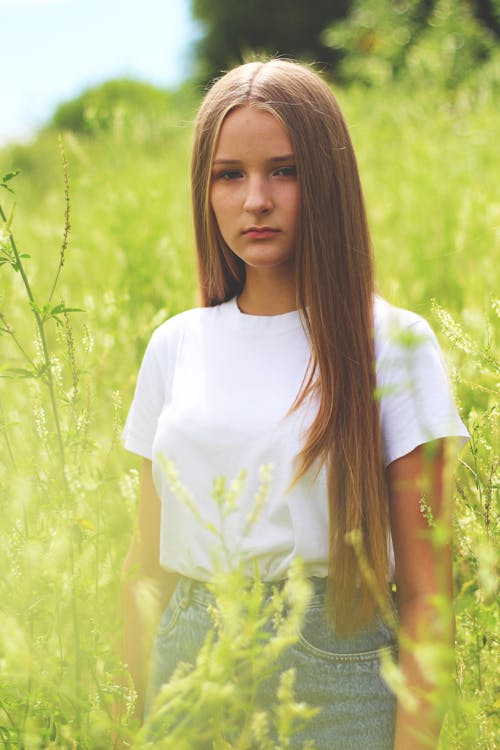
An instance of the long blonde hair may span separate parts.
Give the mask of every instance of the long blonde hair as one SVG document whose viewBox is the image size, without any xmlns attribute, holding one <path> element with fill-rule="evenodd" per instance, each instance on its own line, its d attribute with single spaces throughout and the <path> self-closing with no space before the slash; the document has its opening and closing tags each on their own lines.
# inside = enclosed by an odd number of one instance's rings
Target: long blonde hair
<svg viewBox="0 0 500 750">
<path fill-rule="evenodd" d="M 360 180 L 350 136 L 336 100 L 325 82 L 307 67 L 290 61 L 275 59 L 241 65 L 220 78 L 207 93 L 197 116 L 192 161 L 192 194 L 202 305 L 213 306 L 241 293 L 245 280 L 244 264 L 225 243 L 219 231 L 209 199 L 212 164 L 220 129 L 228 112 L 242 106 L 258 107 L 275 115 L 287 130 L 294 149 L 301 201 L 295 252 L 296 301 L 312 348 L 308 373 L 292 408 L 296 409 L 311 396 L 317 398 L 319 407 L 298 458 L 296 481 L 325 462 L 327 469 L 329 505 L 329 582 L 331 622 L 342 633 L 373 622 L 377 606 L 374 590 L 388 604 L 388 507 L 383 465 L 379 412 L 375 392 L 376 387 L 373 330 L 373 303 L 374 287 L 372 253 Z M 360 554 L 371 569 L 371 583 L 366 575 L 356 575 L 367 566 L 360 566 Z M 352 543 L 354 536 L 358 543 L 355 551 Z"/>
</svg>

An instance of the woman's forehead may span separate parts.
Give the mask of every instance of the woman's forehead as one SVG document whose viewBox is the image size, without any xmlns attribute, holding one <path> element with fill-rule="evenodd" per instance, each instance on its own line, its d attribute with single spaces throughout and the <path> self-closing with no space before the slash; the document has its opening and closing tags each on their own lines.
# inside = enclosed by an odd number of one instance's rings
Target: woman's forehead
<svg viewBox="0 0 500 750">
<path fill-rule="evenodd" d="M 217 142 L 214 159 L 230 159 L 235 152 L 243 155 L 249 153 L 272 152 L 275 157 L 293 155 L 293 146 L 289 135 L 279 119 L 272 113 L 261 108 L 246 105 L 232 110 L 227 114 L 222 124 Z"/>
</svg>

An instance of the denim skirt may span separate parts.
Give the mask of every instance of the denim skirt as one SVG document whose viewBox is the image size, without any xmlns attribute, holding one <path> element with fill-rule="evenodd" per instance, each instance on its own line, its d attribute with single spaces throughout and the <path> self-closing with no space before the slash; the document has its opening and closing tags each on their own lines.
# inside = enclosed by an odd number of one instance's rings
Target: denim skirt
<svg viewBox="0 0 500 750">
<path fill-rule="evenodd" d="M 260 705 L 269 708 L 275 703 L 280 672 L 295 667 L 294 699 L 319 709 L 317 715 L 307 722 L 304 729 L 293 735 L 289 747 L 299 749 L 309 740 L 317 750 L 393 750 L 396 706 L 396 698 L 380 675 L 380 651 L 396 654 L 397 646 L 394 632 L 379 618 L 375 628 L 357 633 L 352 637 L 338 637 L 325 620 L 326 580 L 312 577 L 313 592 L 297 640 L 279 657 L 278 673 L 259 685 Z M 146 718 L 154 700 L 162 685 L 167 682 L 180 662 L 195 663 L 197 654 L 207 635 L 215 626 L 209 611 L 215 600 L 205 584 L 182 577 L 163 614 L 154 642 L 146 703 Z M 274 584 L 265 584 L 265 595 L 271 597 Z M 211 747 L 201 743 L 192 749 Z"/>
</svg>

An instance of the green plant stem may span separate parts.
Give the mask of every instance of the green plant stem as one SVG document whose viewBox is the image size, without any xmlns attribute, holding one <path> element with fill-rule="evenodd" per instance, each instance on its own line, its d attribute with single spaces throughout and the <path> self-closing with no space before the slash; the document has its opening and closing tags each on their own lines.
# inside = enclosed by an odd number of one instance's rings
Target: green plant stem
<svg viewBox="0 0 500 750">
<path fill-rule="evenodd" d="M 50 294 L 48 300 L 48 305 L 51 302 L 57 286 L 60 274 L 65 262 L 65 254 L 68 244 L 69 233 L 71 228 L 70 219 L 70 187 L 68 165 L 65 154 L 63 141 L 61 136 L 59 136 L 59 143 L 61 154 L 64 174 L 65 194 L 65 217 L 63 239 L 60 252 L 58 266 Z"/>
<path fill-rule="evenodd" d="M 9 231 L 9 238 L 16 262 L 19 271 L 35 318 L 42 346 L 43 357 L 47 372 L 47 382 L 58 443 L 62 480 L 68 495 L 70 490 L 65 471 L 66 461 L 65 452 L 56 400 L 54 385 L 51 368 L 51 363 L 44 326 L 44 320 L 40 314 L 14 238 L 12 232 Z M 80 654 L 80 634 L 76 592 L 74 588 L 75 569 L 74 543 L 72 538 L 70 546 L 70 567 L 73 584 L 72 588 L 71 607 L 73 625 L 75 664 L 74 673 L 76 706 L 75 725 L 77 732 L 77 736 L 80 736 L 81 722 L 81 674 L 79 658 Z M 66 176 L 66 198 L 67 202 L 65 232 L 58 270 L 51 294 L 54 292 L 64 260 L 64 251 L 67 244 L 69 229 L 69 183 Z M 5 215 L 0 205 L 0 217 L 6 222 Z M 68 175 L 65 162 L 65 174 Z M 28 712 L 25 718 L 26 723 L 28 716 Z M 26 710 L 30 711 L 30 704 Z"/>
<path fill-rule="evenodd" d="M 482 676 L 481 653 L 480 634 L 478 629 L 476 629 L 476 640 L 477 658 L 478 680 L 478 690 L 482 690 L 483 685 Z"/>
<path fill-rule="evenodd" d="M 7 717 L 12 727 L 15 731 L 19 731 L 17 726 L 14 721 L 7 707 L 6 701 L 0 700 L 0 707 Z"/>
<path fill-rule="evenodd" d="M 32 676 L 31 671 L 28 679 L 27 694 L 25 700 L 26 704 L 23 719 L 23 727 L 22 732 L 24 736 L 26 733 L 26 729 L 31 711 L 32 703 L 32 689 L 33 683 Z"/>
<path fill-rule="evenodd" d="M 10 336 L 21 353 L 28 362 L 34 370 L 35 368 L 34 362 L 22 346 L 14 332 L 13 328 L 8 324 L 6 319 L 4 315 L 0 311 L 0 319 L 4 326 L 3 330 Z"/>
<path fill-rule="evenodd" d="M 6 423 L 5 419 L 5 415 L 1 401 L 0 402 L 0 423 L 9 455 L 13 467 L 17 472 L 17 465 L 13 453 L 8 432 Z"/>
<path fill-rule="evenodd" d="M 75 714 L 75 725 L 78 741 L 81 741 L 81 683 L 80 656 L 80 639 L 79 616 L 77 605 L 77 594 L 75 590 L 75 560 L 74 547 L 73 530 L 72 535 L 71 542 L 69 546 L 70 556 L 70 567 L 72 579 L 71 611 L 73 624 L 75 663 L 74 668 L 75 690 L 76 707 Z"/>
<path fill-rule="evenodd" d="M 11 245 L 21 277 L 27 293 L 36 322 L 42 346 L 44 360 L 47 371 L 47 383 L 50 397 L 58 444 L 63 482 L 66 487 L 67 485 L 66 476 L 64 471 L 65 463 L 65 452 L 56 401 L 55 392 L 51 368 L 51 364 L 44 327 L 44 322 L 37 308 L 36 302 L 13 236 L 12 232 L 9 232 L 9 236 Z M 5 223 L 6 217 L 0 205 L 0 216 Z"/>
</svg>

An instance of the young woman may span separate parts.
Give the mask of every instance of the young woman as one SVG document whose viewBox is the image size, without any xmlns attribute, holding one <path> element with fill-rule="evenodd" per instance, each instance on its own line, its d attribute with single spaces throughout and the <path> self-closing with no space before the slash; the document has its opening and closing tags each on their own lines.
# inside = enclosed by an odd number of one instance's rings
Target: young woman
<svg viewBox="0 0 500 750">
<path fill-rule="evenodd" d="M 293 557 L 300 556 L 315 591 L 297 644 L 288 651 L 288 665 L 297 666 L 296 697 L 322 709 L 304 734 L 325 749 L 413 750 L 434 745 L 440 726 L 426 695 L 432 686 L 405 643 L 425 636 L 447 642 L 453 629 L 436 616 L 435 594 L 452 596 L 450 543 L 434 548 L 427 533 L 429 513 L 448 529 L 450 524 L 450 484 L 445 473 L 447 448 L 468 436 L 456 410 L 437 341 L 424 319 L 375 297 L 370 240 L 355 156 L 344 120 L 329 87 L 307 67 L 281 60 L 243 64 L 220 78 L 207 93 L 197 117 L 192 164 L 192 189 L 202 307 L 172 317 L 155 331 L 145 353 L 125 431 L 126 448 L 145 457 L 138 524 L 125 565 L 125 656 L 143 707 L 148 657 L 140 648 L 140 619 L 134 596 L 137 574 L 157 580 L 167 607 L 156 639 L 148 697 L 152 698 L 180 660 L 192 661 L 210 626 L 205 585 L 213 571 L 213 537 L 173 493 L 160 458 L 170 459 L 204 520 L 219 524 L 216 505 L 210 495 L 214 478 L 223 475 L 231 481 L 244 469 L 248 472 L 238 508 L 225 528 L 226 543 L 268 582 L 283 581 Z M 418 710 L 398 702 L 381 677 L 378 650 L 392 646 L 394 635 L 380 616 L 391 597 L 388 581 L 394 576 L 401 636 L 399 662 Z M 263 463 L 274 466 L 270 494 L 258 521 L 249 529 L 245 526 Z M 360 571 L 359 554 L 372 571 L 371 581 Z M 351 531 L 357 535 L 358 549 L 353 548 Z M 424 492 L 427 513 L 420 508 Z"/>
</svg>

